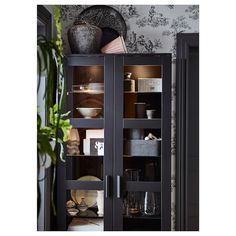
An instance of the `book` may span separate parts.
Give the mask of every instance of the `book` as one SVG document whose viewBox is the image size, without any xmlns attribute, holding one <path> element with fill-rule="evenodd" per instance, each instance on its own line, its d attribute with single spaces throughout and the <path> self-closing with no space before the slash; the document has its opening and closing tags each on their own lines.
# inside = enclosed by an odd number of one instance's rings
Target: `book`
<svg viewBox="0 0 236 236">
<path fill-rule="evenodd" d="M 110 42 L 101 49 L 101 52 L 104 53 L 127 53 L 127 49 L 124 41 L 123 36 L 120 36 L 118 37 L 112 41 Z"/>
</svg>

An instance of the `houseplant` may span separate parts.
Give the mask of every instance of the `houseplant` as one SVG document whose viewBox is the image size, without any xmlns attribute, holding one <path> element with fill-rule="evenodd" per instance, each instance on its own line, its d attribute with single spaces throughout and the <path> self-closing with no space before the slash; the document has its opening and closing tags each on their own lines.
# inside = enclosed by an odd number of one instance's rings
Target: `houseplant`
<svg viewBox="0 0 236 236">
<path fill-rule="evenodd" d="M 39 111 L 37 113 L 37 153 L 38 175 L 39 173 L 39 167 L 45 164 L 42 160 L 45 155 L 50 158 L 52 166 L 52 174 L 51 203 L 54 215 L 56 215 L 56 210 L 54 200 L 54 193 L 57 161 L 64 161 L 63 143 L 67 141 L 68 137 L 68 132 L 71 127 L 70 120 L 66 118 L 68 116 L 69 112 L 62 114 L 64 104 L 66 88 L 65 84 L 64 61 L 63 47 L 61 33 L 61 12 L 59 6 L 54 6 L 54 15 L 57 32 L 57 36 L 56 40 L 48 40 L 44 37 L 40 36 L 37 41 L 37 54 L 38 76 L 38 85 L 37 92 L 39 89 L 41 81 L 46 76 L 46 84 L 44 94 L 45 103 L 46 123 L 45 125 L 42 124 L 42 120 Z M 38 214 L 41 201 L 41 196 L 38 185 Z"/>
</svg>

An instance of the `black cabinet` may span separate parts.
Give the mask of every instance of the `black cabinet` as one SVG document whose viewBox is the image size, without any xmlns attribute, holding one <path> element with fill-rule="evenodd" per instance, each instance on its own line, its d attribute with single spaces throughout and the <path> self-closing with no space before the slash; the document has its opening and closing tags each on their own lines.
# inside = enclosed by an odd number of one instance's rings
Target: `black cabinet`
<svg viewBox="0 0 236 236">
<path fill-rule="evenodd" d="M 73 128 L 70 133 L 70 139 L 65 148 L 67 153 L 66 162 L 58 164 L 57 193 L 57 230 L 64 230 L 128 230 L 143 230 L 147 231 L 170 230 L 171 226 L 171 54 L 100 54 L 98 55 L 68 55 L 67 60 L 67 102 L 66 109 L 71 111 L 71 121 Z M 76 216 L 71 216 L 67 208 L 71 200 L 76 203 L 76 207 L 79 211 Z"/>
</svg>

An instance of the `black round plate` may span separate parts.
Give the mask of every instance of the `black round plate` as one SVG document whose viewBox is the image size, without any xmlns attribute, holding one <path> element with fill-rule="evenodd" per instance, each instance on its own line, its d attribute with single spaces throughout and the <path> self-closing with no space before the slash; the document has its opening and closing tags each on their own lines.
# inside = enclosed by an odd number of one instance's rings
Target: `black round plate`
<svg viewBox="0 0 236 236">
<path fill-rule="evenodd" d="M 89 23 L 90 24 L 95 25 L 101 28 L 103 32 L 102 41 L 101 46 L 103 46 L 119 36 L 123 36 L 124 40 L 126 38 L 127 30 L 126 24 L 124 19 L 118 11 L 111 7 L 102 5 L 96 5 L 87 8 L 80 13 L 78 17 L 78 20 L 83 20 Z"/>
</svg>

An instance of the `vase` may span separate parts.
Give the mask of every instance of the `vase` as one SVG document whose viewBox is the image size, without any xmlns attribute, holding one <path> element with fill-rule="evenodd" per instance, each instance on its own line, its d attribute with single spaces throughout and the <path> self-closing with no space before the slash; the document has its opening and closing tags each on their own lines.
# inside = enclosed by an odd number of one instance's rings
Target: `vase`
<svg viewBox="0 0 236 236">
<path fill-rule="evenodd" d="M 100 50 L 102 35 L 102 31 L 99 27 L 86 23 L 88 22 L 82 21 L 76 21 L 73 26 L 67 31 L 68 39 L 72 54 L 73 53 L 87 54 L 92 53 L 98 53 Z"/>
</svg>

